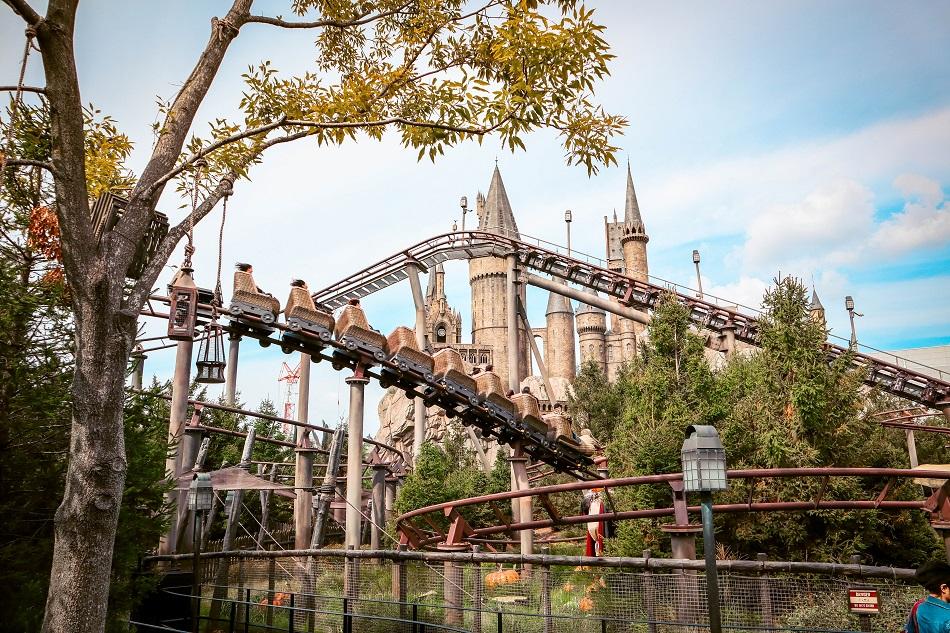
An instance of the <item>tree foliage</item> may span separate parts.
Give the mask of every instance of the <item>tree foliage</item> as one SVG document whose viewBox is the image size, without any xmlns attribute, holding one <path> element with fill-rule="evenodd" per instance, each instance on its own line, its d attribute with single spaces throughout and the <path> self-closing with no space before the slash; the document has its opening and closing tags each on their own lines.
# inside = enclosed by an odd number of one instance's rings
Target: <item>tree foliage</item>
<svg viewBox="0 0 950 633">
<path fill-rule="evenodd" d="M 846 356 L 829 363 L 824 348 L 827 331 L 809 316 L 806 289 L 797 279 L 782 278 L 765 294 L 759 325 L 761 348 L 739 352 L 715 373 L 705 358 L 702 337 L 690 329 L 687 309 L 668 296 L 656 309 L 641 356 L 623 370 L 615 383 L 583 397 L 585 402 L 609 402 L 622 412 L 607 447 L 612 475 L 625 476 L 675 472 L 681 469 L 679 452 L 687 425 L 715 424 L 726 448 L 730 469 L 830 466 L 907 467 L 902 436 L 879 425 L 872 414 L 894 404 L 893 399 L 865 389 Z M 932 556 L 938 541 L 920 512 L 886 513 L 874 510 L 812 511 L 797 514 L 794 521 L 784 512 L 718 515 L 719 539 L 735 555 L 752 556 L 761 551 L 777 559 L 812 560 L 843 560 L 855 553 L 886 564 L 915 565 Z M 744 503 L 750 498 L 763 501 L 817 498 L 821 482 L 801 479 L 762 479 L 751 482 L 733 482 L 729 491 L 716 496 L 723 503 Z M 648 546 L 659 553 L 668 549 L 666 537 L 658 528 L 660 520 L 621 522 L 616 539 L 609 546 L 612 553 L 635 555 Z M 640 486 L 616 491 L 615 496 L 624 508 L 668 507 L 671 503 L 670 490 L 657 486 Z M 883 482 L 849 478 L 831 478 L 825 498 L 875 498 Z M 922 459 L 936 458 L 939 443 L 933 438 L 920 438 L 919 449 Z M 907 482 L 891 490 L 896 498 L 919 498 L 919 489 Z M 598 384 L 586 372 L 585 386 Z"/>
</svg>

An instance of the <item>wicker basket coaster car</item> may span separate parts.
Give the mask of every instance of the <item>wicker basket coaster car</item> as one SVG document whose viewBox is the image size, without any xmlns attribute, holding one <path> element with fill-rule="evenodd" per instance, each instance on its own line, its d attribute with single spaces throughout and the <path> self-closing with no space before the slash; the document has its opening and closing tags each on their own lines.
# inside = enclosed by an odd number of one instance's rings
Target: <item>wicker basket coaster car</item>
<svg viewBox="0 0 950 633">
<path fill-rule="evenodd" d="M 317 310 L 311 296 L 304 287 L 295 286 L 291 288 L 284 312 L 286 321 L 290 329 L 294 332 L 298 332 L 308 335 L 317 337 L 324 341 L 329 341 L 332 337 L 335 324 L 335 320 L 331 314 Z"/>
<path fill-rule="evenodd" d="M 428 383 L 434 380 L 434 360 L 431 356 L 419 350 L 413 330 L 405 326 L 399 326 L 386 338 L 386 352 L 391 361 L 402 371 L 410 371 L 422 376 Z"/>
<path fill-rule="evenodd" d="M 444 348 L 433 354 L 434 368 L 434 376 L 450 393 L 457 393 L 466 398 L 471 405 L 479 405 L 479 400 L 476 381 L 465 373 L 464 363 L 456 350 L 449 348 Z"/>
<path fill-rule="evenodd" d="M 600 448 L 589 429 L 581 429 L 577 450 L 587 455 L 592 455 L 598 452 Z"/>
<path fill-rule="evenodd" d="M 234 287 L 229 310 L 231 315 L 237 317 L 249 316 L 257 318 L 266 324 L 275 324 L 280 308 L 279 301 L 272 296 L 259 292 L 251 273 L 241 271 L 234 271 Z"/>
<path fill-rule="evenodd" d="M 374 358 L 378 361 L 385 360 L 386 356 L 385 348 L 387 339 L 381 334 L 371 329 L 362 308 L 357 305 L 347 304 L 336 322 L 335 333 L 337 340 L 343 344 L 345 348 L 351 352 L 361 352 Z"/>
<path fill-rule="evenodd" d="M 540 411 L 538 399 L 530 393 L 520 393 L 512 396 L 511 399 L 517 407 L 521 423 L 528 429 L 541 436 L 546 439 L 548 427 L 540 418 Z"/>
<path fill-rule="evenodd" d="M 576 440 L 574 437 L 570 419 L 566 416 L 560 413 L 551 413 L 541 417 L 548 427 L 548 438 L 552 440 L 557 440 L 561 438 L 565 438 L 570 443 L 576 444 Z"/>
<path fill-rule="evenodd" d="M 483 404 L 493 414 L 503 418 L 510 423 L 517 419 L 517 408 L 513 402 L 505 396 L 500 377 L 492 371 L 484 371 L 475 376 L 478 393 L 483 400 Z"/>
</svg>

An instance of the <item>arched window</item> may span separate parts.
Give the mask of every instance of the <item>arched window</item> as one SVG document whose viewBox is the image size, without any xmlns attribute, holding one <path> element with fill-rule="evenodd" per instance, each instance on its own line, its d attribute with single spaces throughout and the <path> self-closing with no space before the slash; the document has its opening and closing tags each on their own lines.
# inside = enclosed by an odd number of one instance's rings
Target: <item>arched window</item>
<svg viewBox="0 0 950 633">
<path fill-rule="evenodd" d="M 447 339 L 447 329 L 445 323 L 439 323 L 436 328 L 435 333 L 436 343 L 446 343 Z"/>
</svg>

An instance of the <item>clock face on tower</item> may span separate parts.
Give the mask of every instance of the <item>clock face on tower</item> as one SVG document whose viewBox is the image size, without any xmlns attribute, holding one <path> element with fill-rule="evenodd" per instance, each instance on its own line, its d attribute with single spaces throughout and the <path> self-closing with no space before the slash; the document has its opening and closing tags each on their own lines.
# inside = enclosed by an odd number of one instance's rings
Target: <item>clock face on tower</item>
<svg viewBox="0 0 950 633">
<path fill-rule="evenodd" d="M 446 327 L 443 325 L 439 325 L 436 330 L 436 335 L 437 341 L 442 342 L 446 342 Z"/>
</svg>

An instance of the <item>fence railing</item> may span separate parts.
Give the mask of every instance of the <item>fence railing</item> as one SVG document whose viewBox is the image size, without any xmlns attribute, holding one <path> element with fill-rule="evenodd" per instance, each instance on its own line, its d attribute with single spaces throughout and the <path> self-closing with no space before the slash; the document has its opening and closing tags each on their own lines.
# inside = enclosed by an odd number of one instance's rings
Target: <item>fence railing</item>
<svg viewBox="0 0 950 633">
<path fill-rule="evenodd" d="M 352 632 L 445 630 L 478 633 L 528 632 L 611 633 L 695 633 L 709 624 L 702 561 L 643 558 L 596 558 L 534 555 L 435 552 L 304 550 L 281 552 L 219 552 L 201 556 L 201 631 L 301 631 Z M 724 630 L 809 631 L 899 631 L 920 590 L 908 582 L 913 570 L 865 566 L 771 561 L 719 561 L 720 601 Z M 871 616 L 852 614 L 848 607 L 848 589 L 858 587 L 876 589 L 881 613 Z M 149 558 L 148 562 L 155 571 L 188 561 L 181 555 Z M 191 630 L 190 622 L 168 620 L 149 624 Z"/>
</svg>

